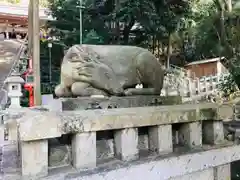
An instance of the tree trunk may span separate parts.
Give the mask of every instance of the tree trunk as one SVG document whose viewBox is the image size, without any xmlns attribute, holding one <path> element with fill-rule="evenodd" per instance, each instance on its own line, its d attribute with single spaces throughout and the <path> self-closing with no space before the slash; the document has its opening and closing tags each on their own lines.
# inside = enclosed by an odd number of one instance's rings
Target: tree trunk
<svg viewBox="0 0 240 180">
<path fill-rule="evenodd" d="M 121 38 L 119 37 L 121 36 L 120 31 L 120 24 L 119 20 L 115 20 L 117 21 L 114 23 L 116 23 L 115 32 L 115 43 L 118 44 L 119 44 Z M 120 1 L 119 0 L 115 0 L 115 11 L 118 12 L 120 8 Z"/>
<path fill-rule="evenodd" d="M 226 9 L 228 12 L 232 12 L 233 7 L 232 6 L 232 0 L 224 0 L 225 5 Z"/>
<path fill-rule="evenodd" d="M 169 33 L 168 41 L 167 54 L 167 68 L 170 68 L 170 60 L 172 53 L 172 49 L 171 38 L 171 34 Z"/>
<path fill-rule="evenodd" d="M 231 69 L 233 68 L 233 64 L 230 61 L 230 59 L 232 59 L 234 55 L 233 49 L 229 43 L 228 43 L 227 39 L 227 35 L 225 29 L 225 13 L 226 11 L 231 12 L 232 10 L 232 1 L 230 0 L 224 0 L 224 2 L 220 1 L 222 0 L 217 0 L 216 2 L 220 12 L 220 42 L 224 50 L 220 55 L 220 57 L 224 56 L 226 58 L 222 62 L 225 67 L 230 70 Z"/>
<path fill-rule="evenodd" d="M 123 31 L 123 41 L 126 46 L 129 42 L 129 36 L 132 28 L 135 23 L 135 20 L 133 19 L 131 19 L 130 23 L 126 26 L 125 27 Z"/>
</svg>

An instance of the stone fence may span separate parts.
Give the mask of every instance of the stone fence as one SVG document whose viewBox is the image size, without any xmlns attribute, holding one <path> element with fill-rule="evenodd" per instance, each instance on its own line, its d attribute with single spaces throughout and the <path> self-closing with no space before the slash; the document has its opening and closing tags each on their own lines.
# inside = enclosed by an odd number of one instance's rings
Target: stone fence
<svg viewBox="0 0 240 180">
<path fill-rule="evenodd" d="M 140 179 L 145 176 L 151 179 L 200 179 L 211 179 L 218 180 L 230 177 L 230 163 L 240 159 L 240 147 L 230 142 L 224 140 L 223 123 L 219 115 L 219 110 L 217 104 L 208 104 L 200 104 L 148 107 L 127 108 L 58 112 L 42 111 L 31 109 L 22 109 L 19 117 L 15 117 L 16 125 L 18 131 L 15 135 L 18 141 L 18 145 L 20 176 L 22 178 L 36 177 L 46 179 L 73 179 L 77 177 L 81 177 L 81 179 L 102 179 L 106 180 L 119 179 Z M 54 158 L 51 141 L 55 138 L 60 139 L 67 135 L 70 140 L 64 145 L 70 147 L 69 150 L 64 156 L 69 160 L 66 164 L 51 165 Z M 61 155 L 58 154 L 56 159 L 59 160 Z"/>
</svg>

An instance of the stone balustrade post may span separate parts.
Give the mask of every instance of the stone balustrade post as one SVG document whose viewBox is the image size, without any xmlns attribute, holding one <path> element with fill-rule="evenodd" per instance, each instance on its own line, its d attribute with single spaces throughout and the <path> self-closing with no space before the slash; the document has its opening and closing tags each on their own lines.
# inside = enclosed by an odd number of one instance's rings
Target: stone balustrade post
<svg viewBox="0 0 240 180">
<path fill-rule="evenodd" d="M 117 157 L 124 161 L 128 161 L 137 159 L 139 157 L 138 142 L 138 129 L 136 128 L 128 128 L 124 129 L 115 131 L 114 135 L 115 149 L 115 153 L 116 157 Z"/>
<path fill-rule="evenodd" d="M 202 124 L 199 120 L 198 122 L 194 122 L 186 123 L 182 124 L 178 133 L 179 143 L 183 145 L 187 145 L 189 147 L 195 147 L 202 146 Z"/>
<path fill-rule="evenodd" d="M 92 168 L 96 167 L 97 152 L 96 151 L 96 132 L 88 132 L 84 133 L 79 133 L 74 135 L 72 141 L 72 152 L 73 166 L 76 168 Z"/>
<path fill-rule="evenodd" d="M 159 126 L 154 126 L 149 128 L 149 147 L 150 151 L 152 151 L 156 152 L 161 155 L 167 154 L 172 152 L 173 150 L 172 133 L 172 125 L 161 125 Z"/>
<path fill-rule="evenodd" d="M 189 97 L 192 97 L 192 93 L 193 95 L 192 90 L 192 82 L 190 78 L 187 79 L 188 84 L 187 82 L 188 86 L 188 91 Z"/>
<path fill-rule="evenodd" d="M 22 176 L 25 177 L 42 177 L 47 176 L 48 172 L 48 141 L 47 139 L 45 140 L 29 141 L 25 142 L 21 142 L 21 150 L 20 148 L 21 153 L 22 165 L 21 163 L 22 172 Z"/>
<path fill-rule="evenodd" d="M 214 86 L 214 78 L 215 77 L 211 76 L 210 83 L 211 91 L 213 91 L 215 87 Z"/>
<path fill-rule="evenodd" d="M 210 121 L 205 121 L 203 124 L 203 140 L 205 143 L 214 144 L 221 144 L 223 142 L 224 138 L 224 129 L 222 121 L 212 121 L 208 120 Z"/>
<path fill-rule="evenodd" d="M 204 82 L 203 82 L 205 90 L 205 92 L 208 92 L 208 86 L 206 78 L 204 78 Z"/>
<path fill-rule="evenodd" d="M 198 93 L 196 94 L 200 94 L 201 89 L 200 86 L 200 82 L 199 78 L 196 78 L 196 84 L 197 88 L 196 88 Z"/>
</svg>

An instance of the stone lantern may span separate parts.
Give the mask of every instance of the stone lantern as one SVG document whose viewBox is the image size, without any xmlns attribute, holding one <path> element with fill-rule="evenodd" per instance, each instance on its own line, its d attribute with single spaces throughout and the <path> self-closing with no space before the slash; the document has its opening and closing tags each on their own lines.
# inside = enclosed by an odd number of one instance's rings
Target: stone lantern
<svg viewBox="0 0 240 180">
<path fill-rule="evenodd" d="M 22 95 L 22 89 L 21 85 L 25 82 L 24 81 L 20 76 L 21 75 L 15 72 L 13 72 L 5 81 L 5 82 L 7 86 L 8 96 L 11 100 L 11 103 L 10 108 L 17 108 L 21 107 L 20 104 L 20 98 Z"/>
</svg>

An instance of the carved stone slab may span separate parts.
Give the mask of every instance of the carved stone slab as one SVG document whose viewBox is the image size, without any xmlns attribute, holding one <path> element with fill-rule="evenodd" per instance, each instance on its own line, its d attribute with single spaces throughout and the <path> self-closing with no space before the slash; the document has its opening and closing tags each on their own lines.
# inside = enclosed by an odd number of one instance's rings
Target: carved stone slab
<svg viewBox="0 0 240 180">
<path fill-rule="evenodd" d="M 62 105 L 62 110 L 71 111 L 77 110 L 98 109 L 106 109 L 121 108 L 140 107 L 151 106 L 168 105 L 172 105 L 181 104 L 183 99 L 179 96 L 170 96 L 166 97 L 160 96 L 134 96 L 120 97 L 112 96 L 114 97 L 94 98 L 89 97 L 77 98 L 71 98 L 61 99 Z"/>
</svg>

